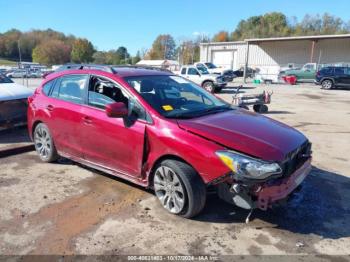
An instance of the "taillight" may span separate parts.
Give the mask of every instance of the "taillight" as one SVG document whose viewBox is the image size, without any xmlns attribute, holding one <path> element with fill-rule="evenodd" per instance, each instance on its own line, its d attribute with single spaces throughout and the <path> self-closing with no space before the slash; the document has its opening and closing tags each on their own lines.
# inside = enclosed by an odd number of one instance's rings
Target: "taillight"
<svg viewBox="0 0 350 262">
<path fill-rule="evenodd" d="M 28 104 L 30 104 L 33 100 L 33 96 L 29 96 L 28 99 Z"/>
<path fill-rule="evenodd" d="M 316 74 L 316 75 L 318 78 L 321 74 L 319 70 Z"/>
</svg>

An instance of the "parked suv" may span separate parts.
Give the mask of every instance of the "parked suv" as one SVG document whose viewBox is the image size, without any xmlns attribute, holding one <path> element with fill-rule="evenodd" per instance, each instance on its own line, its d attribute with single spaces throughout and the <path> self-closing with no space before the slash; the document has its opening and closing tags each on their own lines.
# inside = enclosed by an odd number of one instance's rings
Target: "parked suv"
<svg viewBox="0 0 350 262">
<path fill-rule="evenodd" d="M 325 67 L 318 71 L 316 75 L 315 83 L 322 86 L 323 89 L 330 89 L 336 87 L 350 87 L 350 67 L 338 67 L 333 66 L 329 67 Z"/>
<path fill-rule="evenodd" d="M 289 196 L 299 186 L 311 169 L 310 143 L 302 133 L 286 125 L 266 117 L 233 106 L 219 99 L 191 81 L 166 71 L 128 67 L 103 67 L 94 70 L 82 68 L 78 70 L 69 70 L 51 74 L 47 78 L 29 99 L 28 120 L 28 130 L 41 161 L 54 162 L 60 155 L 94 168 L 153 189 L 156 196 L 165 209 L 174 214 L 189 218 L 199 213 L 205 205 L 207 187 L 215 188 L 221 198 L 240 207 L 251 210 L 255 208 L 266 210 L 274 203 Z"/>
</svg>

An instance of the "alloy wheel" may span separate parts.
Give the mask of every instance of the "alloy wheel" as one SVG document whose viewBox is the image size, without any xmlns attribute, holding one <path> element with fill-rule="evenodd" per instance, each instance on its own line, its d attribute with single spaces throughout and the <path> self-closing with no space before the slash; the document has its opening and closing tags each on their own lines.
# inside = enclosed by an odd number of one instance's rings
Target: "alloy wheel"
<svg viewBox="0 0 350 262">
<path fill-rule="evenodd" d="M 154 182 L 154 187 L 156 195 L 162 204 L 164 208 L 170 212 L 175 214 L 179 214 L 183 209 L 185 205 L 185 190 L 178 176 L 171 168 L 165 166 L 161 166 L 155 171 Z"/>
<path fill-rule="evenodd" d="M 41 126 L 35 130 L 34 139 L 35 146 L 36 150 L 41 157 L 45 159 L 49 158 L 52 149 L 51 144 L 51 138 L 47 130 Z"/>
<path fill-rule="evenodd" d="M 325 89 L 331 89 L 333 84 L 330 80 L 324 80 L 322 83 L 322 87 Z"/>
</svg>

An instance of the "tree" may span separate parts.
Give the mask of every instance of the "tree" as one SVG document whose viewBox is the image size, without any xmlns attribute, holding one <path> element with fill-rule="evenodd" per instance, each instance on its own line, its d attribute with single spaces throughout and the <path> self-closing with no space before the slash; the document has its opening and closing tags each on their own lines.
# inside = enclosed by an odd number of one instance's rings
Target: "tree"
<svg viewBox="0 0 350 262">
<path fill-rule="evenodd" d="M 85 63 L 92 62 L 93 60 L 93 55 L 95 51 L 93 46 L 91 42 L 86 39 L 82 39 L 78 38 L 80 39 L 76 39 L 73 44 L 71 54 L 71 59 L 73 62 L 80 63 Z"/>
<path fill-rule="evenodd" d="M 93 54 L 93 59 L 94 63 L 99 64 L 108 64 L 108 62 L 106 52 L 100 51 L 98 51 Z"/>
<path fill-rule="evenodd" d="M 37 62 L 43 64 L 49 65 L 58 64 L 62 64 L 66 63 L 70 61 L 71 47 L 60 40 L 49 40 L 48 42 L 42 43 L 34 48 L 32 55 L 34 63 L 35 62 Z"/>
<path fill-rule="evenodd" d="M 212 41 L 217 42 L 226 42 L 230 40 L 230 37 L 228 32 L 226 31 L 221 31 L 219 32 L 215 35 L 214 36 L 212 40 Z"/>
<path fill-rule="evenodd" d="M 147 56 L 151 59 L 175 59 L 176 55 L 176 45 L 174 39 L 171 35 L 167 34 L 163 34 L 158 36 L 153 43 L 152 46 L 151 50 L 148 52 Z"/>
<path fill-rule="evenodd" d="M 128 52 L 126 47 L 122 46 L 120 46 L 116 51 L 116 58 L 118 62 L 116 63 L 119 64 L 128 64 L 129 62 L 130 54 Z"/>
<path fill-rule="evenodd" d="M 131 64 L 135 65 L 135 64 L 141 60 L 141 56 L 140 51 L 137 51 L 136 55 L 133 57 L 132 58 Z"/>
</svg>

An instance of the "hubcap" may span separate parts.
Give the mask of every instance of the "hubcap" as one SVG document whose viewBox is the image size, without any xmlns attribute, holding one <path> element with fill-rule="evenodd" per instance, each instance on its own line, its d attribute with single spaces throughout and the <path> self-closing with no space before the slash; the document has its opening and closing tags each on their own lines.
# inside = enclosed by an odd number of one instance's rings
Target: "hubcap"
<svg viewBox="0 0 350 262">
<path fill-rule="evenodd" d="M 210 83 L 206 83 L 208 84 L 204 84 L 206 85 L 204 86 L 207 91 L 211 92 L 213 88 L 213 85 Z"/>
<path fill-rule="evenodd" d="M 51 148 L 50 137 L 48 133 L 44 128 L 40 127 L 36 130 L 34 139 L 35 141 L 35 147 L 40 156 L 44 158 L 48 158 L 51 151 Z"/>
<path fill-rule="evenodd" d="M 333 84 L 329 81 L 324 81 L 323 83 L 323 87 L 326 89 L 330 89 L 332 85 Z"/>
<path fill-rule="evenodd" d="M 185 200 L 184 189 L 177 175 L 172 169 L 165 166 L 161 166 L 156 170 L 154 180 L 154 187 L 156 195 L 162 204 L 168 211 L 172 213 L 176 213 L 176 214 L 181 212 L 185 204 Z"/>
</svg>

